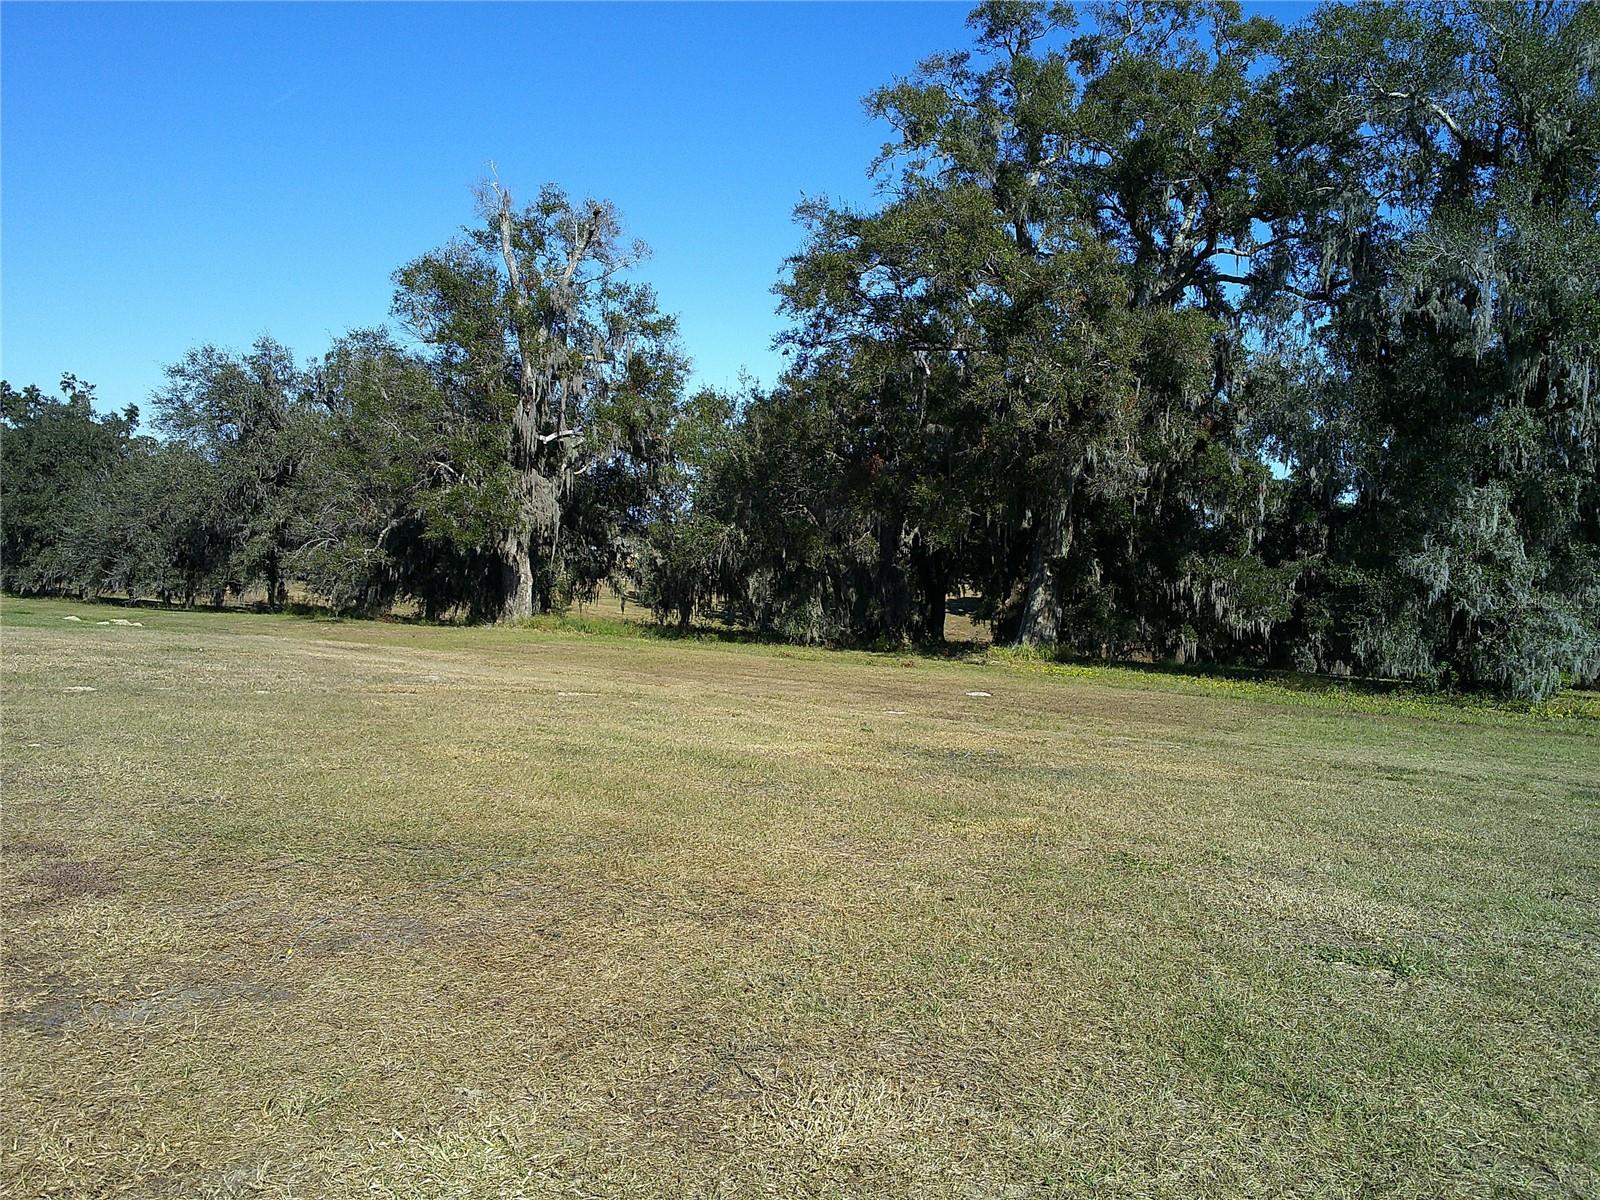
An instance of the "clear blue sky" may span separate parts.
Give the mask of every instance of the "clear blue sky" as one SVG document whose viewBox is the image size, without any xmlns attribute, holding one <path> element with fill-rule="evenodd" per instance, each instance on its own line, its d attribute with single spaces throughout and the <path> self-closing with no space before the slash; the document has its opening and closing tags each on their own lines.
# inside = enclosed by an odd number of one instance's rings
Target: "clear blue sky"
<svg viewBox="0 0 1600 1200">
<path fill-rule="evenodd" d="M 472 188 L 492 159 L 515 194 L 529 198 L 543 181 L 613 200 L 655 255 L 641 272 L 675 313 L 701 382 L 731 385 L 742 367 L 770 381 L 781 362 L 769 343 L 780 327 L 770 287 L 800 237 L 790 213 L 805 193 L 861 200 L 872 194 L 864 170 L 886 134 L 865 116 L 859 98 L 933 52 L 966 44 L 966 4 L 119 4 L 5 4 L 0 10 L 0 371 L 13 383 L 52 386 L 64 370 L 97 384 L 103 407 L 145 402 L 166 364 L 202 340 L 239 348 L 267 331 L 307 357 L 345 329 L 386 320 L 394 267 L 451 237 L 472 215 Z"/>
</svg>

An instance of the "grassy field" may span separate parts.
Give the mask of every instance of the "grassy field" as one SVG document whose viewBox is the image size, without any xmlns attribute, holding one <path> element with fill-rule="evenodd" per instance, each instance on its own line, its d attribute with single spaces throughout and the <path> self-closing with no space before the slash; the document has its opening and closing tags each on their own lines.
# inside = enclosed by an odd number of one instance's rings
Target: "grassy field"
<svg viewBox="0 0 1600 1200">
<path fill-rule="evenodd" d="M 0 1191 L 33 1196 L 501 1197 L 1592 1196 L 1600 1193 L 1600 724 L 1593 699 L 1533 713 L 1106 669 L 858 654 L 628 636 L 605 620 L 479 630 L 6 600 L 3 611 L 5 987 Z"/>
</svg>

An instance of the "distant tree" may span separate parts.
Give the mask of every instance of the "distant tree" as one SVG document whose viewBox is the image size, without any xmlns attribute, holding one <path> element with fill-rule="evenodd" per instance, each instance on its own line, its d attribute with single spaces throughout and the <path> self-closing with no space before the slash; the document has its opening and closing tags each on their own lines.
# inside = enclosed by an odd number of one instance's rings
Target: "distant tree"
<svg viewBox="0 0 1600 1200">
<path fill-rule="evenodd" d="M 644 472 L 664 447 L 663 432 L 681 393 L 687 363 L 676 345 L 674 321 L 659 312 L 651 289 L 624 276 L 644 255 L 642 244 L 623 245 L 619 218 L 611 205 L 591 200 L 576 205 L 554 186 L 545 188 L 535 203 L 519 211 L 506 190 L 493 182 L 483 192 L 483 223 L 465 238 L 400 269 L 394 312 L 431 350 L 440 390 L 499 442 L 496 464 L 474 463 L 474 473 L 503 478 L 504 504 L 493 549 L 500 563 L 496 615 L 502 619 L 523 617 L 552 606 L 562 574 L 563 554 L 584 579 L 611 568 L 619 526 L 617 505 L 630 503 L 617 475 Z M 594 557 L 595 540 L 563 548 L 563 532 L 582 512 L 586 538 L 610 541 L 612 550 Z"/>
<path fill-rule="evenodd" d="M 73 531 L 69 554 L 97 591 L 118 592 L 135 599 L 148 598 L 191 606 L 202 596 L 218 602 L 228 586 L 229 551 L 218 516 L 224 501 L 215 469 L 190 447 L 140 436 L 93 505 L 85 509 Z"/>
<path fill-rule="evenodd" d="M 303 492 L 297 478 L 314 445 L 316 430 L 305 400 L 305 380 L 292 355 L 283 345 L 263 336 L 247 354 L 236 355 L 208 345 L 193 350 L 167 369 L 167 384 L 155 393 L 156 428 L 174 444 L 186 447 L 210 468 L 217 495 L 206 540 L 221 558 L 213 570 L 219 581 L 213 598 L 220 604 L 224 589 L 240 594 L 256 583 L 265 587 L 268 605 L 280 605 L 286 600 L 289 560 L 303 539 Z"/>
<path fill-rule="evenodd" d="M 742 544 L 737 528 L 726 518 L 718 491 L 725 485 L 735 429 L 735 406 L 731 397 L 707 388 L 690 397 L 670 430 L 668 451 L 651 498 L 650 511 L 632 563 L 632 576 L 641 598 L 661 622 L 674 617 L 680 630 L 687 631 L 696 610 L 738 591 L 736 562 Z"/>
<path fill-rule="evenodd" d="M 20 390 L 0 381 L 0 575 L 4 588 L 21 593 L 62 592 L 91 595 L 101 586 L 95 570 L 83 555 L 85 526 L 105 502 L 121 466 L 132 454 L 131 440 L 139 415 L 132 405 L 116 416 L 100 416 L 94 410 L 94 387 L 69 374 L 62 377 L 59 400 L 30 385 Z"/>
<path fill-rule="evenodd" d="M 339 338 L 321 360 L 308 367 L 309 397 L 322 423 L 322 446 L 304 468 L 305 489 L 316 501 L 307 507 L 306 535 L 293 561 L 310 588 L 343 610 L 378 612 L 400 598 L 414 599 L 429 620 L 458 608 L 475 619 L 498 613 L 498 560 L 493 551 L 512 488 L 499 426 L 479 419 L 473 409 L 443 387 L 432 362 L 401 347 L 386 331 L 363 329 Z"/>
</svg>

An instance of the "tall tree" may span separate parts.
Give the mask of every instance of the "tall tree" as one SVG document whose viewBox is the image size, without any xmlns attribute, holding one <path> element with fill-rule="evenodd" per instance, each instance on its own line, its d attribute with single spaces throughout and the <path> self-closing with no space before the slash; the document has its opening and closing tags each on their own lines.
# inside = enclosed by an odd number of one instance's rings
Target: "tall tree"
<svg viewBox="0 0 1600 1200">
<path fill-rule="evenodd" d="M 483 190 L 483 223 L 461 240 L 410 263 L 397 273 L 396 313 L 433 351 L 441 387 L 471 412 L 472 420 L 501 432 L 508 493 L 494 547 L 500 563 L 497 610 L 502 619 L 516 619 L 550 607 L 558 581 L 562 539 L 581 480 L 626 456 L 644 461 L 661 450 L 661 430 L 678 400 L 687 365 L 676 344 L 674 320 L 658 311 L 653 291 L 625 276 L 645 255 L 643 244 L 624 245 L 618 215 L 610 204 L 591 200 L 576 204 L 555 186 L 544 187 L 535 203 L 518 210 L 507 190 L 494 181 Z"/>
<path fill-rule="evenodd" d="M 264 585 L 268 605 L 281 605 L 287 597 L 289 560 L 303 539 L 303 492 L 296 483 L 316 437 L 305 398 L 305 380 L 288 348 L 265 336 L 240 356 L 207 344 L 193 350 L 167 369 L 167 384 L 155 394 L 156 428 L 172 441 L 189 448 L 213 469 L 219 495 L 214 514 L 214 538 L 224 549 L 226 586 L 237 594 L 256 584 Z"/>
<path fill-rule="evenodd" d="M 1273 151 L 1270 113 L 1253 68 L 1278 31 L 1268 22 L 1243 20 L 1234 4 L 1130 4 L 1102 9 L 1094 33 L 1074 39 L 1075 12 L 1063 4 L 989 3 L 972 12 L 977 50 L 934 57 L 913 77 L 873 94 L 868 105 L 896 131 L 876 166 L 892 201 L 876 214 L 806 208 L 812 237 L 783 290 L 807 348 L 846 344 L 853 360 L 889 351 L 929 382 L 938 374 L 939 412 L 923 430 L 943 444 L 933 459 L 960 466 L 970 524 L 987 530 L 972 571 L 1001 630 L 1029 643 L 1056 641 L 1068 606 L 1109 586 L 1089 528 L 1132 512 L 1137 498 L 1160 484 L 1164 458 L 1188 455 L 1205 468 L 1215 457 L 1194 449 L 1232 434 L 1223 378 L 1234 309 L 1223 266 L 1256 254 L 1257 223 L 1275 210 L 1259 178 Z"/>
<path fill-rule="evenodd" d="M 1567 675 L 1582 680 L 1600 676 L 1600 301 L 1600 9 L 1578 3 L 1327 8 L 1296 35 L 1287 83 L 1320 152 L 1305 163 L 1326 202 L 1305 208 L 1310 237 L 1283 263 L 1286 287 L 1313 300 L 1307 352 L 1299 359 L 1309 410 L 1285 441 L 1296 479 L 1320 491 L 1329 524 L 1328 563 L 1308 599 L 1341 617 L 1320 623 L 1317 655 L 1367 671 L 1546 695 Z"/>
</svg>

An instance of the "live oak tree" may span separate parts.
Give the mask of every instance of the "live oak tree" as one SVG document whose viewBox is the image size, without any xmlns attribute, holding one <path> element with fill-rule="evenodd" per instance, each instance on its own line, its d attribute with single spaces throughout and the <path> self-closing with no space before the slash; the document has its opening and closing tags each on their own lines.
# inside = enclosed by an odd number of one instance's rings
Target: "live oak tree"
<svg viewBox="0 0 1600 1200">
<path fill-rule="evenodd" d="M 19 391 L 0 383 L 0 456 L 3 460 L 4 545 L 0 549 L 4 585 L 8 590 L 93 596 L 111 591 L 192 605 L 198 597 L 214 598 L 228 589 L 234 548 L 226 534 L 221 476 L 216 466 L 183 442 L 165 442 L 137 434 L 138 410 L 132 406 L 107 417 L 94 412 L 94 388 L 69 374 L 62 381 L 62 399 L 54 400 L 32 385 Z"/>
<path fill-rule="evenodd" d="M 587 476 L 617 468 L 623 459 L 647 464 L 663 447 L 663 430 L 680 397 L 686 363 L 676 344 L 674 320 L 658 310 L 653 292 L 625 274 L 645 256 L 641 243 L 625 244 L 615 208 L 600 201 L 573 202 L 557 188 L 547 185 L 533 204 L 519 210 L 508 191 L 495 181 L 482 191 L 483 223 L 457 242 L 414 261 L 397 272 L 396 314 L 431 350 L 440 388 L 501 441 L 491 473 L 499 474 L 505 501 L 495 536 L 497 617 L 508 621 L 550 608 L 560 580 L 562 537 Z"/>
<path fill-rule="evenodd" d="M 67 373 L 61 380 L 59 399 L 32 384 L 19 389 L 0 382 L 0 478 L 3 482 L 3 520 L 0 524 L 0 579 L 7 590 L 24 593 L 64 592 L 91 595 L 98 585 L 95 568 L 87 560 L 84 530 L 104 502 L 120 466 L 131 452 L 130 440 L 139 415 L 132 405 L 119 415 L 105 417 L 94 412 L 94 387 Z"/>
<path fill-rule="evenodd" d="M 502 427 L 480 420 L 471 407 L 444 390 L 431 362 L 382 330 L 356 330 L 342 337 L 309 370 L 311 396 L 323 423 L 323 445 L 307 467 L 309 489 L 317 498 L 296 563 L 311 587 L 343 610 L 378 612 L 402 598 L 415 602 L 426 619 L 438 619 L 454 609 L 479 620 L 498 613 L 500 564 L 495 549 L 510 492 Z"/>
<path fill-rule="evenodd" d="M 641 601 L 661 620 L 675 619 L 680 630 L 687 632 L 696 610 L 736 595 L 749 567 L 741 555 L 748 543 L 726 507 L 730 480 L 731 445 L 736 435 L 734 397 L 711 389 L 701 389 L 683 406 L 669 432 L 668 448 L 653 487 L 646 521 L 631 565 L 631 575 Z"/>
<path fill-rule="evenodd" d="M 170 442 L 188 449 L 210 468 L 209 538 L 218 560 L 212 578 L 214 600 L 220 604 L 225 591 L 241 593 L 257 582 L 264 586 L 268 605 L 279 606 L 286 600 L 290 558 L 301 540 L 303 490 L 296 485 L 315 435 L 304 393 L 305 381 L 290 350 L 265 336 L 242 356 L 208 345 L 199 347 L 168 368 L 166 385 L 155 393 L 156 427 Z"/>
<path fill-rule="evenodd" d="M 784 297 L 801 320 L 800 344 L 844 346 L 852 358 L 898 356 L 926 396 L 937 372 L 939 402 L 923 433 L 959 431 L 952 457 L 964 473 L 947 494 L 968 496 L 966 522 L 986 531 L 969 566 L 1001 628 L 1025 643 L 1056 642 L 1069 601 L 1106 585 L 1085 526 L 1131 510 L 1130 498 L 1158 484 L 1163 460 L 1221 433 L 1228 400 L 1213 384 L 1226 370 L 1219 344 L 1234 313 L 1221 263 L 1251 262 L 1258 224 L 1275 205 L 1258 180 L 1274 149 L 1269 114 L 1250 69 L 1277 31 L 1267 22 L 1241 20 L 1236 5 L 1130 5 L 1103 10 L 1095 34 L 1072 38 L 1075 13 L 1069 7 L 995 2 L 973 11 L 977 50 L 929 59 L 916 76 L 875 93 L 868 105 L 896 131 L 877 166 L 892 201 L 876 214 L 805 208 L 812 242 L 794 264 Z"/>
<path fill-rule="evenodd" d="M 1285 89 L 1307 131 L 1306 237 L 1283 263 L 1283 289 L 1312 301 L 1307 351 L 1298 358 L 1304 403 L 1283 444 L 1311 508 L 1324 514 L 1327 567 L 1305 589 L 1311 661 L 1427 680 L 1501 687 L 1537 699 L 1569 676 L 1582 681 L 1600 674 L 1600 229 L 1600 8 L 1556 3 L 1330 8 L 1296 33 Z"/>
</svg>

